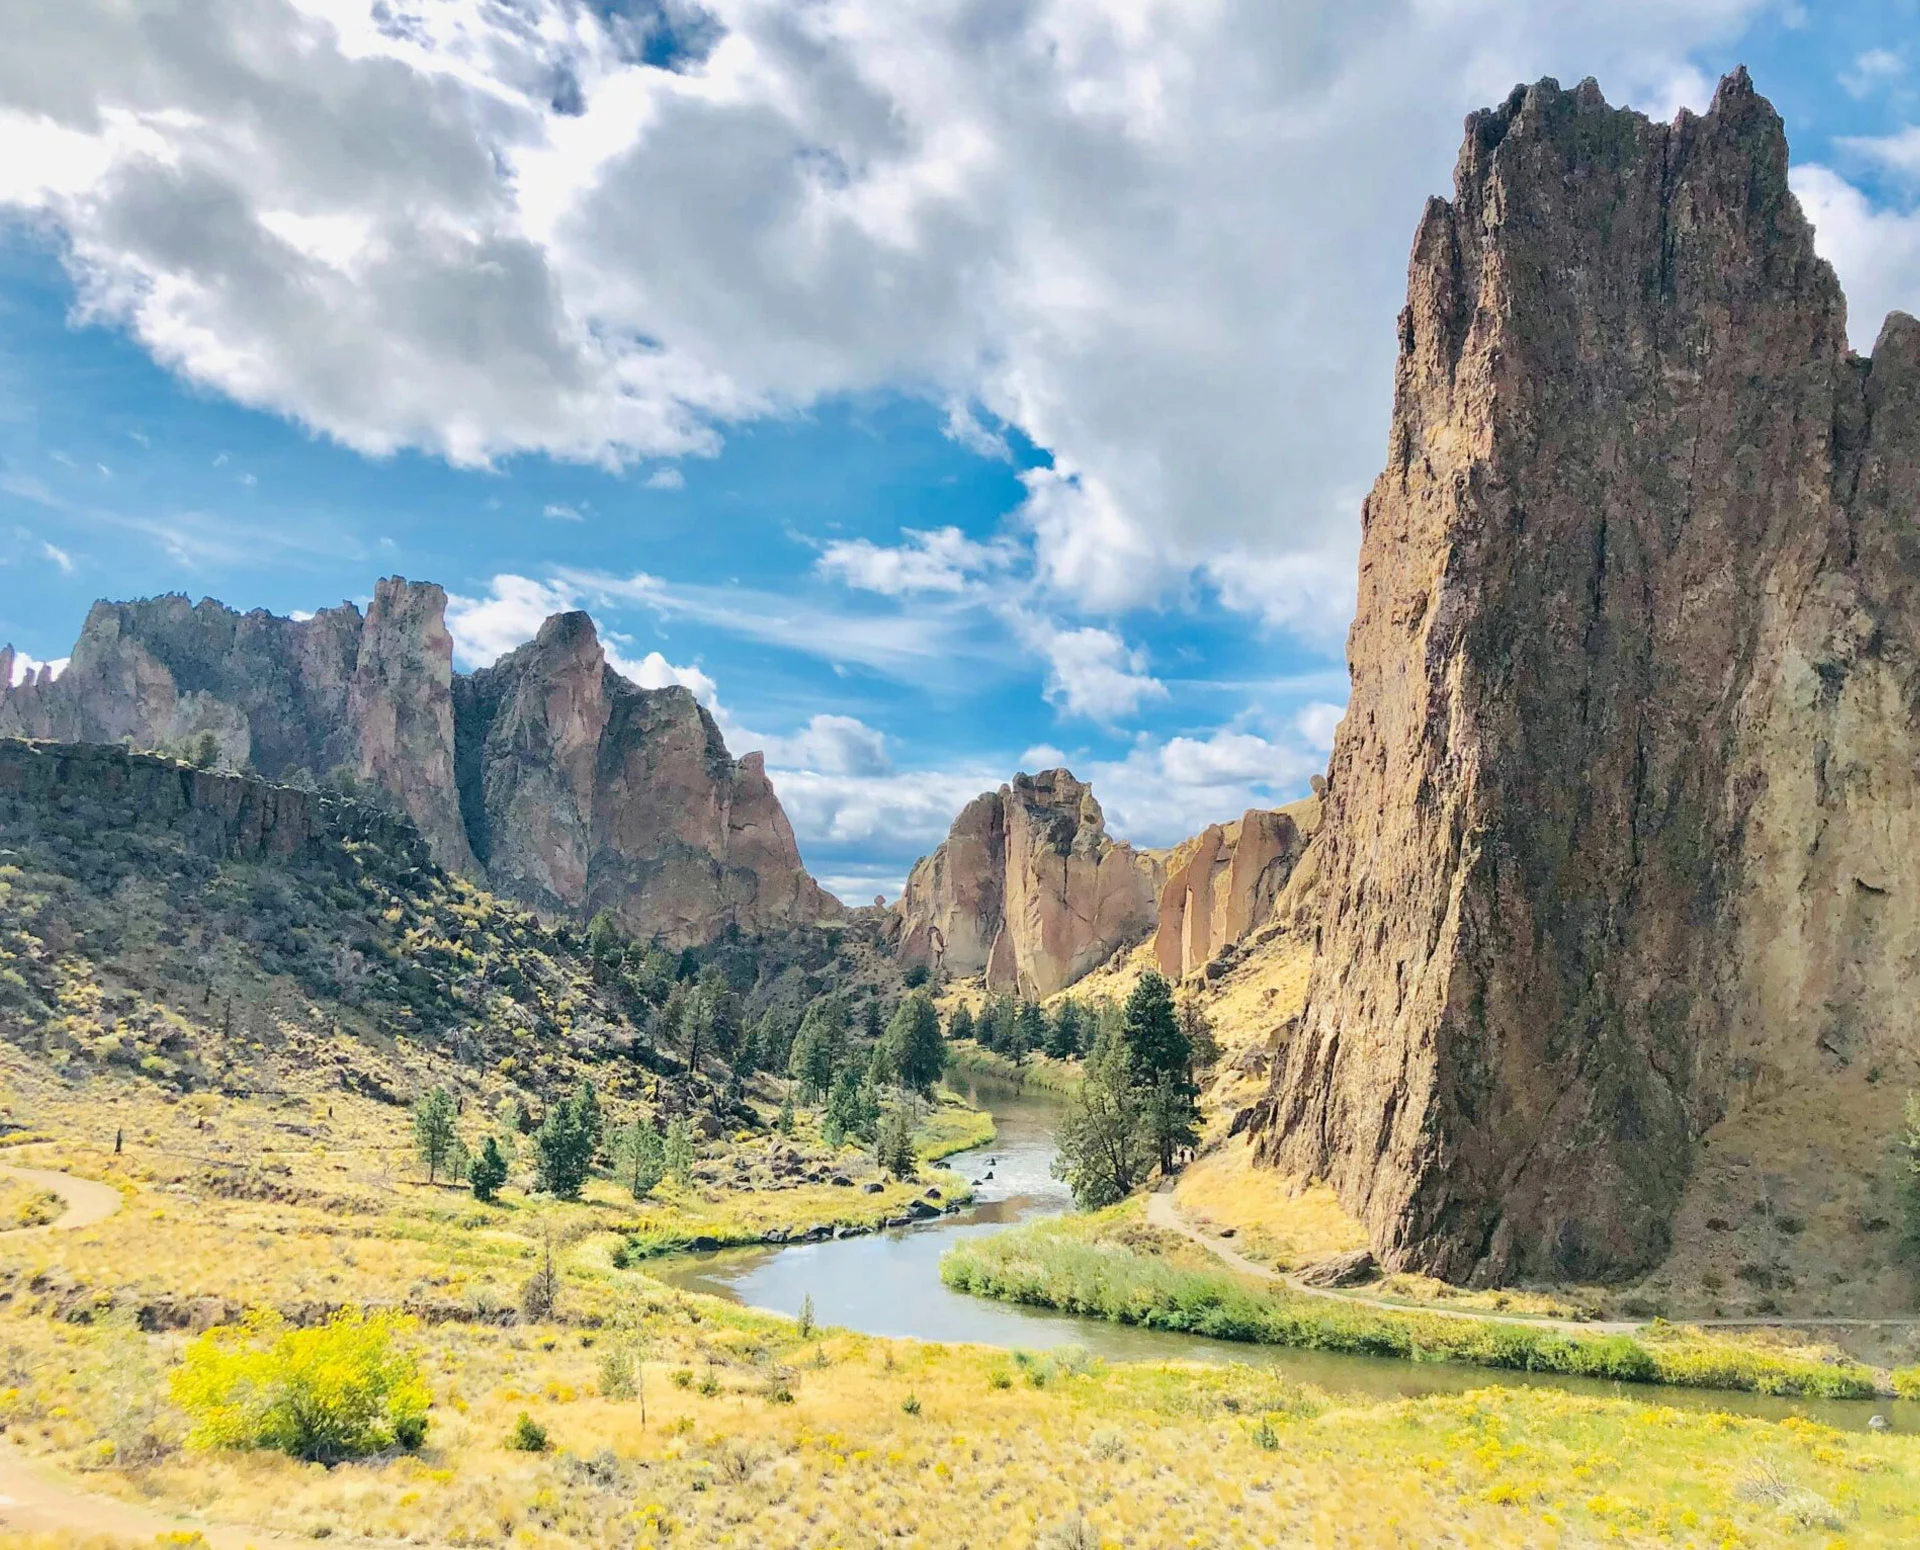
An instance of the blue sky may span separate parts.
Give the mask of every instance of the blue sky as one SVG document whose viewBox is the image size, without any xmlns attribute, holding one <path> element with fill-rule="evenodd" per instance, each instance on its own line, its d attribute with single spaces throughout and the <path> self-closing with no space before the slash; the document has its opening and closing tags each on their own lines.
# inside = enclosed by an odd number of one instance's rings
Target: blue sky
<svg viewBox="0 0 1920 1550">
<path fill-rule="evenodd" d="M 0 70 L 0 632 L 36 660 L 63 657 L 91 600 L 175 590 L 288 613 L 366 597 L 382 573 L 445 584 L 462 666 L 491 661 L 557 607 L 590 607 L 617 662 L 643 682 L 685 681 L 713 706 L 736 753 L 763 746 L 813 870 L 850 899 L 892 891 L 966 798 L 1022 769 L 1063 761 L 1094 781 L 1118 833 L 1154 845 L 1304 790 L 1338 719 L 1359 499 L 1380 462 L 1406 245 L 1423 195 L 1446 190 L 1462 116 L 1518 79 L 1596 74 L 1610 97 L 1666 116 L 1742 60 L 1787 119 L 1798 189 L 1850 293 L 1859 346 L 1891 305 L 1920 310 L 1920 16 L 1910 0 L 1813 5 L 1674 0 L 1564 17 L 1543 6 L 1360 4 L 1338 22 L 1308 5 L 928 4 L 833 0 L 803 14 L 762 0 L 686 5 L 198 0 L 198 26 L 166 35 L 84 0 L 27 26 Z"/>
</svg>

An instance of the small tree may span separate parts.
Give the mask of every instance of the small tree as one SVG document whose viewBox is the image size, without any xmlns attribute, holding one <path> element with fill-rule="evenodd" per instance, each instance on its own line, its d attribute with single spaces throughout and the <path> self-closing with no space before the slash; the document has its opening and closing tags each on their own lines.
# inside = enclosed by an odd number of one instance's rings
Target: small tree
<svg viewBox="0 0 1920 1550">
<path fill-rule="evenodd" d="M 1021 1002 L 1014 1016 L 1012 1035 L 1007 1052 L 1017 1058 L 1044 1048 L 1048 1032 L 1047 1021 L 1044 1011 L 1037 1002 L 1026 1000 Z"/>
<path fill-rule="evenodd" d="M 1906 1211 L 1905 1247 L 1909 1256 L 1920 1261 L 1920 1091 L 1910 1091 L 1905 1100 L 1900 1148 L 1904 1164 L 1902 1190 Z"/>
<path fill-rule="evenodd" d="M 468 1179 L 474 1198 L 483 1203 L 491 1203 L 508 1177 L 508 1163 L 496 1138 L 488 1136 L 470 1162 L 468 1169 Z"/>
<path fill-rule="evenodd" d="M 775 1128 L 781 1135 L 791 1137 L 795 1131 L 796 1118 L 791 1091 L 783 1095 L 782 1101 L 774 1122 Z"/>
<path fill-rule="evenodd" d="M 536 1180 L 540 1188 L 562 1201 L 578 1199 L 591 1167 L 596 1138 L 590 1123 L 592 1116 L 584 1112 L 577 1096 L 554 1105 L 532 1138 Z"/>
<path fill-rule="evenodd" d="M 937 1013 L 930 997 L 923 991 L 916 990 L 901 1002 L 887 1030 L 886 1043 L 893 1066 L 901 1084 L 923 1094 L 930 1093 L 944 1072 L 946 1051 Z"/>
<path fill-rule="evenodd" d="M 875 1161 L 882 1170 L 900 1179 L 912 1178 L 917 1172 L 918 1160 L 914 1145 L 915 1122 L 904 1105 L 889 1111 L 879 1126 L 874 1145 Z"/>
<path fill-rule="evenodd" d="M 1081 1209 L 1096 1209 L 1122 1200 L 1146 1177 L 1154 1158 L 1154 1139 L 1149 1129 L 1140 1091 L 1134 1087 L 1125 1044 L 1112 1034 L 1103 1034 L 1089 1055 L 1082 1082 L 1069 1101 L 1057 1135 L 1058 1152 L 1052 1172 L 1069 1184 Z"/>
<path fill-rule="evenodd" d="M 847 1013 L 837 996 L 819 997 L 808 1009 L 793 1044 L 788 1071 L 799 1083 L 799 1098 L 802 1103 L 817 1103 L 829 1092 L 842 1057 L 847 1029 Z"/>
<path fill-rule="evenodd" d="M 658 1184 L 665 1173 L 665 1150 L 661 1137 L 651 1124 L 636 1118 L 631 1124 L 615 1134 L 614 1148 L 620 1178 L 636 1201 L 645 1199 Z"/>
<path fill-rule="evenodd" d="M 822 1119 L 822 1135 L 830 1146 L 839 1146 L 850 1138 L 865 1142 L 873 1139 L 879 1120 L 877 1095 L 855 1061 L 850 1060 L 841 1068 L 834 1081 Z"/>
<path fill-rule="evenodd" d="M 439 1171 L 459 1172 L 461 1145 L 457 1130 L 457 1105 L 444 1086 L 436 1086 L 416 1103 L 413 1110 L 413 1124 L 417 1152 L 429 1175 L 428 1184 L 436 1183 Z"/>
<path fill-rule="evenodd" d="M 976 1037 L 973 1013 L 967 1005 L 961 1004 L 955 1008 L 949 1019 L 947 1036 L 950 1041 L 970 1040 Z"/>
<path fill-rule="evenodd" d="M 1187 1043 L 1191 1065 L 1195 1071 L 1203 1071 L 1216 1065 L 1220 1058 L 1221 1048 L 1210 1020 L 1201 1006 L 1197 996 L 1189 994 L 1181 999 L 1178 1014 L 1180 1031 Z"/>
<path fill-rule="evenodd" d="M 1072 1059 L 1081 1055 L 1083 1043 L 1082 1019 L 1078 1003 L 1069 997 L 1062 999 L 1056 1010 L 1046 1036 L 1045 1053 L 1057 1059 Z"/>
<path fill-rule="evenodd" d="M 1192 1056 L 1190 1044 L 1181 1029 L 1169 982 L 1155 970 L 1144 973 L 1126 1002 L 1121 1030 L 1134 1083 L 1145 1088 L 1154 1085 L 1163 1075 L 1188 1075 Z"/>
<path fill-rule="evenodd" d="M 668 1124 L 663 1149 L 663 1160 L 666 1171 L 679 1185 L 691 1185 L 694 1153 L 691 1130 L 684 1116 L 675 1118 Z"/>
</svg>

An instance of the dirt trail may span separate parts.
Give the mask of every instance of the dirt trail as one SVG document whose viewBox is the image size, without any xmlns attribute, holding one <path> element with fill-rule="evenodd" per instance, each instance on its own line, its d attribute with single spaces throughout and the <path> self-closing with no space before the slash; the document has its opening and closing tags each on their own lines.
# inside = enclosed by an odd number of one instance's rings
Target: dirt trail
<svg viewBox="0 0 1920 1550">
<path fill-rule="evenodd" d="M 1348 1292 L 1308 1286 L 1283 1273 L 1249 1259 L 1222 1240 L 1195 1227 L 1181 1213 L 1169 1188 L 1163 1187 L 1147 1197 L 1146 1219 L 1150 1225 L 1177 1233 L 1204 1248 L 1238 1272 L 1280 1284 L 1293 1293 L 1401 1313 L 1415 1312 L 1471 1321 L 1517 1323 L 1576 1332 L 1607 1334 L 1630 1333 L 1645 1326 L 1637 1322 L 1563 1319 L 1498 1312 L 1429 1307 L 1389 1301 Z"/>
<path fill-rule="evenodd" d="M 53 1170 L 0 1165 L 0 1176 L 15 1178 L 31 1187 L 57 1194 L 65 1203 L 66 1211 L 54 1222 L 34 1227 L 0 1230 L 0 1236 L 73 1230 L 93 1225 L 115 1214 L 122 1206 L 121 1193 L 111 1186 Z"/>
<path fill-rule="evenodd" d="M 1460 1319 L 1522 1324 L 1596 1334 L 1628 1334 L 1647 1329 L 1647 1321 L 1572 1320 L 1506 1312 L 1442 1308 L 1376 1298 L 1355 1292 L 1314 1287 L 1245 1257 L 1224 1241 L 1195 1227 L 1182 1215 L 1167 1185 L 1147 1197 L 1146 1219 L 1150 1225 L 1172 1231 L 1203 1247 L 1237 1272 L 1284 1285 L 1290 1292 L 1401 1313 L 1415 1312 Z M 1920 1324 L 1920 1318 L 1810 1317 L 1678 1318 L 1673 1322 L 1696 1328 L 1740 1329 L 1773 1328 L 1815 1331 L 1826 1329 L 1904 1327 Z"/>
<path fill-rule="evenodd" d="M 320 1540 L 253 1527 L 170 1514 L 88 1491 L 79 1483 L 48 1471 L 25 1458 L 12 1444 L 0 1443 L 0 1531 L 19 1533 L 79 1532 L 110 1535 L 149 1544 L 160 1536 L 198 1536 L 208 1550 L 368 1550 L 399 1542 L 371 1541 L 342 1535 Z"/>
</svg>

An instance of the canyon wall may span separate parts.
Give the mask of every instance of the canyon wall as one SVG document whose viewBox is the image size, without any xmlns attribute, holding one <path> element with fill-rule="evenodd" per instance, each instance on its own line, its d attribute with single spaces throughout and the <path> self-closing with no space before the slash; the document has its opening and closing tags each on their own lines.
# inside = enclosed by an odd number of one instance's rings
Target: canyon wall
<svg viewBox="0 0 1920 1550">
<path fill-rule="evenodd" d="M 1304 857 L 1318 825 L 1319 802 L 1311 797 L 1280 810 L 1250 810 L 1234 823 L 1213 826 L 1175 848 L 1165 857 L 1154 938 L 1155 961 L 1161 973 L 1174 982 L 1202 970 L 1214 956 L 1273 919 L 1281 897 Z"/>
<path fill-rule="evenodd" d="M 683 689 L 642 690 L 608 667 L 586 614 L 550 618 L 535 641 L 473 676 L 455 675 L 441 587 L 386 577 L 365 614 L 349 603 L 300 621 L 176 596 L 93 606 L 63 675 L 0 690 L 0 735 L 187 751 L 210 735 L 222 765 L 308 786 L 346 776 L 378 790 L 417 825 L 439 863 L 544 909 L 584 916 L 607 907 L 633 935 L 686 946 L 736 927 L 749 933 L 840 917 L 842 908 L 805 873 L 792 832 L 757 754 L 734 762 L 709 714 Z"/>
<path fill-rule="evenodd" d="M 961 812 L 944 843 L 915 866 L 894 912 L 901 963 L 936 968 L 960 977 L 984 973 L 990 990 L 1035 998 L 1053 994 L 1155 929 L 1158 873 L 1154 860 L 1107 835 L 1103 814 L 1090 786 L 1061 769 L 1032 775 L 1018 774 L 1010 784 L 978 797 Z"/>
<path fill-rule="evenodd" d="M 1256 1122 L 1268 1162 L 1332 1180 L 1388 1264 L 1460 1280 L 1616 1276 L 1659 1259 L 1697 1137 L 1732 1105 L 1769 1084 L 1817 1085 L 1847 1065 L 1913 1080 L 1920 935 L 1920 598 L 1920 323 L 1895 313 L 1868 361 L 1848 352 L 1844 299 L 1789 188 L 1783 126 L 1741 71 L 1722 83 L 1709 113 L 1662 125 L 1546 80 L 1469 119 L 1452 201 L 1431 200 L 1413 245 L 1386 468 L 1366 500 L 1350 706 L 1335 743 L 1317 859 L 1323 915 L 1306 1010 Z"/>
</svg>

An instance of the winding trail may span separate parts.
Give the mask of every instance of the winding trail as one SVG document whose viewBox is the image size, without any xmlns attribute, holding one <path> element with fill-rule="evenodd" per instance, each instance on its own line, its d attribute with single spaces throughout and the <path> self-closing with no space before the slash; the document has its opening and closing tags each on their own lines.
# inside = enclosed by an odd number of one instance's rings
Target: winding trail
<svg viewBox="0 0 1920 1550">
<path fill-rule="evenodd" d="M 1223 1240 L 1194 1226 L 1180 1211 L 1167 1183 L 1147 1197 L 1146 1218 L 1150 1225 L 1182 1235 L 1240 1273 L 1282 1285 L 1290 1292 L 1398 1313 L 1416 1313 L 1473 1321 L 1512 1323 L 1594 1334 L 1632 1334 L 1649 1328 L 1648 1321 L 1577 1320 L 1502 1311 L 1452 1309 L 1366 1296 L 1360 1293 L 1316 1287 L 1246 1257 Z M 1808 1331 L 1850 1328 L 1860 1329 L 1920 1326 L 1920 1317 L 1778 1317 L 1675 1319 L 1688 1327 L 1730 1329 L 1780 1328 Z"/>
<path fill-rule="evenodd" d="M 30 1462 L 12 1443 L 0 1443 L 0 1532 L 46 1534 L 80 1532 L 148 1542 L 163 1536 L 197 1535 L 210 1550 L 259 1550 L 270 1545 L 285 1550 L 330 1550 L 389 1543 L 341 1536 L 320 1540 L 254 1527 L 170 1514 L 86 1490 L 82 1484 Z"/>
<path fill-rule="evenodd" d="M 29 1186 L 56 1194 L 65 1202 L 66 1210 L 53 1222 L 36 1226 L 0 1230 L 0 1236 L 9 1237 L 78 1229 L 97 1224 L 118 1212 L 123 1204 L 120 1192 L 112 1186 L 53 1170 L 0 1165 L 0 1176 L 16 1179 Z"/>
</svg>

